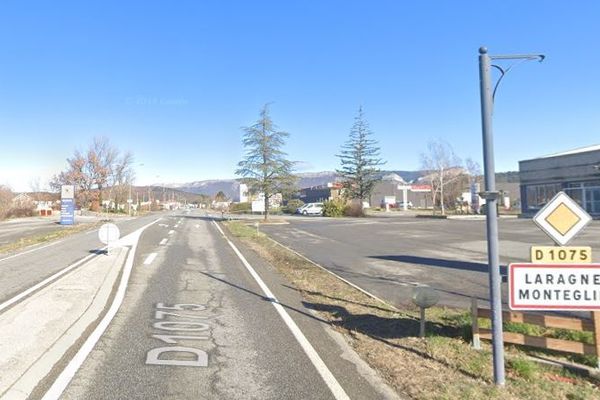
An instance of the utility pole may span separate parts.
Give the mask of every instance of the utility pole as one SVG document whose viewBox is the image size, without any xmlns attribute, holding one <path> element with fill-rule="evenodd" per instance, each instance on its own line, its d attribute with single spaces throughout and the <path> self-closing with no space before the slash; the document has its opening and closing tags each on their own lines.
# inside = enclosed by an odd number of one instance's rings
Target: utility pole
<svg viewBox="0 0 600 400">
<path fill-rule="evenodd" d="M 495 384 L 501 386 L 505 385 L 505 373 L 502 322 L 501 278 L 499 266 L 497 204 L 499 194 L 496 190 L 492 124 L 493 109 L 495 93 L 503 77 L 515 64 L 505 69 L 490 62 L 494 60 L 544 60 L 544 55 L 511 55 L 489 56 L 486 48 L 482 46 L 479 50 L 479 62 L 481 109 L 484 167 L 485 191 L 480 194 L 486 201 L 486 223 L 491 313 L 494 380 Z M 491 81 L 491 67 L 498 69 L 501 75 L 493 89 Z"/>
</svg>

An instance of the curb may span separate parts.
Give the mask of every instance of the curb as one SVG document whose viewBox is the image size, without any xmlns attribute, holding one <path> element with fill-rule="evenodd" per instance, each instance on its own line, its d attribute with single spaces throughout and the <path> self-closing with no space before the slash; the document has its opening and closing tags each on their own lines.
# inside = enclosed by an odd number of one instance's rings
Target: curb
<svg viewBox="0 0 600 400">
<path fill-rule="evenodd" d="M 12 321 L 13 335 L 17 334 L 23 340 L 8 344 L 15 348 L 21 347 L 19 353 L 9 358 L 14 381 L 9 377 L 1 394 L 3 399 L 27 399 L 40 383 L 47 377 L 70 349 L 77 344 L 82 334 L 103 314 L 128 253 L 128 248 L 121 248 L 107 259 L 97 257 L 29 297 L 1 315 L 0 319 Z M 93 276 L 100 277 L 99 281 L 89 284 Z M 46 341 L 40 341 L 36 334 L 46 336 Z M 31 320 L 35 320 L 34 328 L 37 324 L 37 329 L 32 329 Z M 49 306 L 54 313 L 48 311 Z"/>
</svg>

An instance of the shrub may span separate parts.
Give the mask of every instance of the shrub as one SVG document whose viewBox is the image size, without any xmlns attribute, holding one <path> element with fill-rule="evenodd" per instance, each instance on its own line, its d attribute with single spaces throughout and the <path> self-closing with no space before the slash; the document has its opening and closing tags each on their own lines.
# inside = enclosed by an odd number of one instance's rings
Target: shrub
<svg viewBox="0 0 600 400">
<path fill-rule="evenodd" d="M 304 201 L 297 199 L 292 199 L 287 202 L 286 206 L 283 207 L 283 212 L 291 214 L 294 214 L 296 211 L 296 209 L 304 205 Z"/>
<path fill-rule="evenodd" d="M 30 217 L 34 215 L 34 211 L 33 208 L 29 207 L 13 207 L 8 210 L 6 214 L 6 218 L 15 218 L 26 217 Z"/>
<path fill-rule="evenodd" d="M 362 206 L 363 205 L 356 202 L 352 202 L 354 203 L 348 205 L 344 207 L 343 213 L 345 216 L 354 217 L 363 217 L 365 216 L 364 211 Z"/>
<path fill-rule="evenodd" d="M 252 203 L 248 202 L 244 202 L 246 203 L 234 203 L 230 204 L 229 209 L 229 211 L 233 213 L 237 212 L 238 213 L 251 212 L 252 208 Z"/>
<path fill-rule="evenodd" d="M 331 201 L 327 201 L 323 203 L 323 216 L 332 217 L 340 217 L 344 215 L 345 206 L 344 203 L 338 200 Z"/>
</svg>

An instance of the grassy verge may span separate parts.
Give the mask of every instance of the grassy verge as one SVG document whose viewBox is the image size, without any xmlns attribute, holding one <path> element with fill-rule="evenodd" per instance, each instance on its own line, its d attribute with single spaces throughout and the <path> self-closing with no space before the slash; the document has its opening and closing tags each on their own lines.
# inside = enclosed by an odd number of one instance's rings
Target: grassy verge
<svg viewBox="0 0 600 400">
<path fill-rule="evenodd" d="M 59 226 L 54 230 L 41 234 L 28 236 L 21 238 L 15 242 L 0 246 L 0 254 L 5 253 L 14 252 L 26 247 L 56 240 L 69 236 L 73 234 L 98 227 L 101 223 L 87 223 L 85 224 L 79 224 L 71 226 Z"/>
<path fill-rule="evenodd" d="M 507 348 L 507 386 L 502 389 L 497 389 L 493 383 L 491 350 L 488 343 L 483 343 L 483 351 L 473 350 L 470 345 L 470 315 L 468 311 L 437 307 L 428 310 L 427 338 L 423 339 L 418 338 L 418 310 L 409 305 L 397 311 L 375 300 L 346 284 L 309 262 L 270 241 L 265 235 L 257 233 L 255 228 L 233 221 L 225 224 L 229 231 L 276 268 L 303 296 L 306 307 L 316 311 L 347 339 L 348 343 L 403 397 L 424 399 L 600 399 L 600 390 L 596 381 L 592 379 L 574 375 L 566 371 L 537 364 L 526 358 L 524 350 L 514 347 Z"/>
</svg>

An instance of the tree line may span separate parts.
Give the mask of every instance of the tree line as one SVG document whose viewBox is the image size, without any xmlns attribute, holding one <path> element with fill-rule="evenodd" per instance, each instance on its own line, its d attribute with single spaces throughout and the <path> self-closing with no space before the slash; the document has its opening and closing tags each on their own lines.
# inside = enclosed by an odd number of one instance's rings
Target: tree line
<svg viewBox="0 0 600 400">
<path fill-rule="evenodd" d="M 267 103 L 260 111 L 260 117 L 253 125 L 243 128 L 244 133 L 242 141 L 245 151 L 236 173 L 248 187 L 251 194 L 261 193 L 264 197 L 265 219 L 268 219 L 270 198 L 278 193 L 289 194 L 294 193 L 296 178 L 293 174 L 295 163 L 289 160 L 283 148 L 290 133 L 281 130 L 273 123 Z M 347 140 L 341 146 L 340 152 L 336 155 L 340 161 L 340 168 L 335 171 L 340 176 L 345 201 L 354 203 L 358 209 L 358 214 L 364 214 L 363 202 L 370 197 L 380 177 L 380 167 L 386 163 L 380 156 L 380 148 L 370 128 L 362 107 L 359 108 Z M 421 153 L 421 166 L 425 173 L 423 180 L 431 186 L 431 197 L 433 206 L 439 205 L 444 215 L 449 199 L 455 200 L 457 183 L 464 184 L 465 176 L 472 180 L 480 174 L 479 165 L 468 158 L 465 167 L 450 145 L 441 139 L 429 141 L 426 152 Z"/>
</svg>

